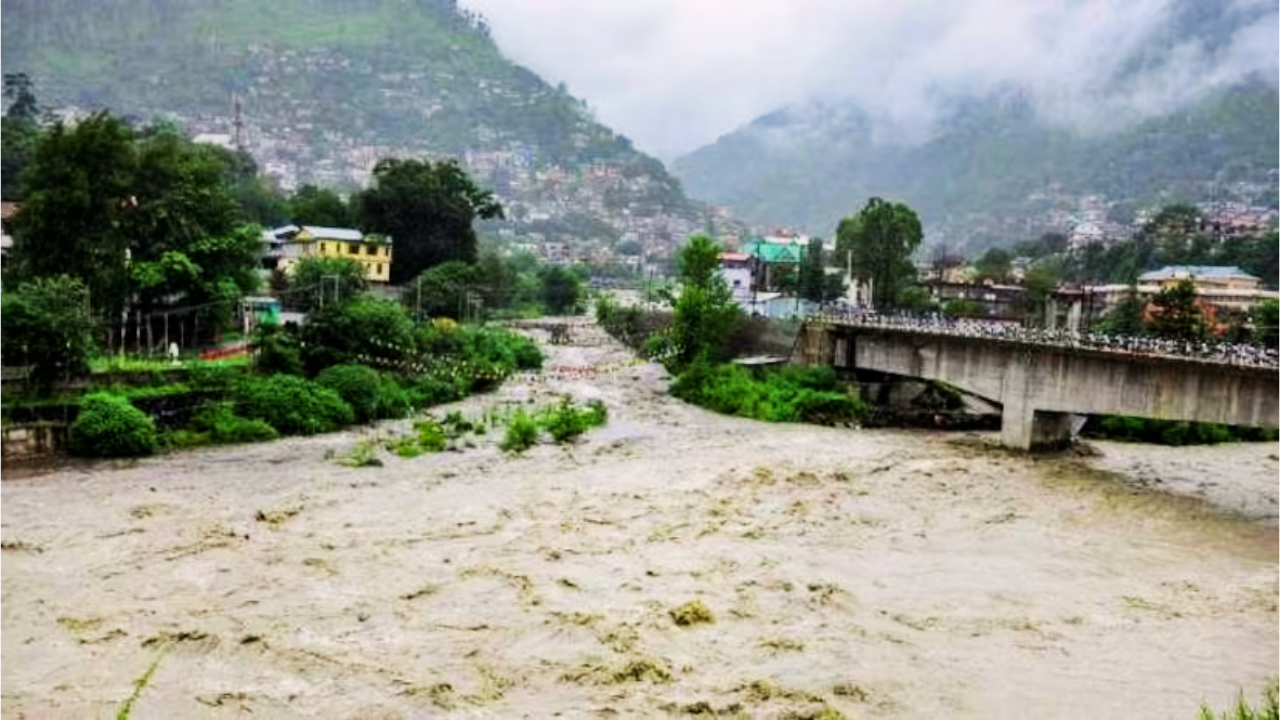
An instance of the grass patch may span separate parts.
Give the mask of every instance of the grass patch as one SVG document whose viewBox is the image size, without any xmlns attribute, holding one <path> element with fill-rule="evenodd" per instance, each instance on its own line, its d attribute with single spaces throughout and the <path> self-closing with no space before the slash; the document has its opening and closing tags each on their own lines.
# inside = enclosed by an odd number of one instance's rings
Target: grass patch
<svg viewBox="0 0 1280 720">
<path fill-rule="evenodd" d="M 760 646 L 776 652 L 802 652 L 805 647 L 804 642 L 787 638 L 769 638 L 760 642 Z"/>
<path fill-rule="evenodd" d="M 707 606 L 700 600 L 693 600 L 669 611 L 670 615 L 677 626 L 685 627 L 703 623 L 714 623 L 715 619 L 713 614 Z"/>
<path fill-rule="evenodd" d="M 1238 695 L 1235 704 L 1230 708 L 1219 713 L 1215 713 L 1206 703 L 1202 703 L 1199 710 L 1199 720 L 1280 720 L 1280 684 L 1274 678 L 1265 685 L 1262 699 L 1256 706 L 1252 705 L 1245 699 L 1242 689 Z"/>
<path fill-rule="evenodd" d="M 536 421 L 520 408 L 508 421 L 506 432 L 499 446 L 502 451 L 517 455 L 522 453 L 537 443 L 539 431 Z"/>
<path fill-rule="evenodd" d="M 669 682 L 673 677 L 668 666 L 660 660 L 649 658 L 638 658 L 630 661 L 613 672 L 611 678 L 614 683 L 650 681 L 657 683 Z"/>
</svg>

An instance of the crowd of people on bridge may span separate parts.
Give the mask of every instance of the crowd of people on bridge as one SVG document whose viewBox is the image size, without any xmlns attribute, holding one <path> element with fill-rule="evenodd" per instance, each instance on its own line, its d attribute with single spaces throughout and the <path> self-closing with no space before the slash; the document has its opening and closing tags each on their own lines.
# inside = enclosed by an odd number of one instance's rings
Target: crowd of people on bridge
<svg viewBox="0 0 1280 720">
<path fill-rule="evenodd" d="M 969 337 L 1080 349 L 1158 356 L 1234 365 L 1280 369 L 1280 355 L 1275 349 L 1252 345 L 1203 340 L 1180 340 L 1143 336 L 1120 336 L 1101 333 L 1027 327 L 1016 323 L 982 320 L 949 318 L 941 315 L 883 314 L 845 306 L 830 306 L 808 319 L 814 321 L 872 327 L 894 328 L 916 332 Z"/>
</svg>

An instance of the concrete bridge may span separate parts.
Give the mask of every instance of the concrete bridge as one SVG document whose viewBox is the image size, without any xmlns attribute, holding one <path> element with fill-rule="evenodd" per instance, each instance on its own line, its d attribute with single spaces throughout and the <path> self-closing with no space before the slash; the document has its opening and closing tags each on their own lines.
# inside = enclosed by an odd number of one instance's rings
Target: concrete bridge
<svg viewBox="0 0 1280 720">
<path fill-rule="evenodd" d="M 1030 450 L 1052 449 L 1070 443 L 1073 416 L 1089 414 L 1121 414 L 1169 420 L 1224 423 L 1233 425 L 1277 427 L 1280 422 L 1280 373 L 1276 369 L 1086 348 L 1075 348 L 985 337 L 972 337 L 919 329 L 834 322 L 807 322 L 797 340 L 795 360 L 804 365 L 830 365 L 842 370 L 867 370 L 899 376 L 939 381 L 1002 406 L 1002 441 L 1006 446 Z"/>
</svg>

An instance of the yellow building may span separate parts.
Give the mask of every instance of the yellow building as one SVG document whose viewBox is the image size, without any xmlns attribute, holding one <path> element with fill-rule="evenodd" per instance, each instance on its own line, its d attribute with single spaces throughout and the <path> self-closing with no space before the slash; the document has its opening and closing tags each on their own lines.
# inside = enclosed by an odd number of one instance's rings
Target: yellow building
<svg viewBox="0 0 1280 720">
<path fill-rule="evenodd" d="M 288 273 L 295 263 L 305 257 L 344 257 L 357 261 L 364 267 L 366 277 L 373 282 L 389 283 L 392 259 L 391 240 L 377 235 L 365 235 L 358 230 L 315 226 L 294 226 L 290 225 L 267 232 L 265 239 L 271 247 L 267 257 L 274 260 L 272 267 Z"/>
</svg>

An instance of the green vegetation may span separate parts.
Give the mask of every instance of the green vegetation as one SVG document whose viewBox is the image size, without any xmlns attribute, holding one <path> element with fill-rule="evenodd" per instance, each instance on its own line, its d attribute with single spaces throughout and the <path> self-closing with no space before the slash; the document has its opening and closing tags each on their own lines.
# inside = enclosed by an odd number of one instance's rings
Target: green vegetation
<svg viewBox="0 0 1280 720">
<path fill-rule="evenodd" d="M 1201 704 L 1198 717 L 1202 720 L 1280 720 L 1280 684 L 1273 680 L 1268 682 L 1263 692 L 1262 700 L 1255 706 L 1251 705 L 1244 697 L 1243 690 L 1239 694 L 1233 707 L 1218 713 L 1206 704 Z"/>
<path fill-rule="evenodd" d="M 384 385 L 377 372 L 367 367 L 356 365 L 334 365 L 321 371 L 315 379 L 318 384 L 333 391 L 352 408 L 357 423 L 367 423 L 379 417 L 379 409 L 384 405 L 381 401 Z"/>
<path fill-rule="evenodd" d="M 608 412 L 602 401 L 592 400 L 585 409 L 576 407 L 570 398 L 565 397 L 559 404 L 538 414 L 535 423 L 550 434 L 555 442 L 562 444 L 574 440 L 592 427 L 601 426 L 607 422 Z M 522 428 L 521 432 L 528 432 Z"/>
<path fill-rule="evenodd" d="M 1275 128 L 1280 123 L 1275 82 L 1259 76 L 1223 87 L 1191 104 L 1108 132 L 1084 132 L 1046 120 L 1031 98 L 1012 92 L 960 98 L 936 119 L 929 140 L 917 143 L 879 142 L 876 136 L 882 128 L 866 113 L 853 106 L 812 106 L 771 113 L 674 162 L 673 169 L 690 195 L 730 207 L 746 221 L 765 226 L 783 222 L 826 233 L 848 212 L 848 199 L 878 194 L 908 202 L 931 228 L 974 253 L 1009 240 L 1007 228 L 1041 223 L 1057 203 L 1092 194 L 1141 206 L 1173 197 L 1195 201 L 1220 199 L 1223 189 L 1241 181 L 1251 186 L 1239 200 L 1275 207 Z M 1258 19 L 1257 14 L 1228 14 L 1224 4 L 1204 10 L 1225 26 L 1242 28 Z M 1203 24 L 1198 21 L 1184 38 L 1201 37 Z"/>
<path fill-rule="evenodd" d="M 239 384 L 232 392 L 238 414 L 246 418 L 263 420 L 280 433 L 287 435 L 308 435 L 334 431 L 352 423 L 356 419 L 353 410 L 336 392 L 304 378 L 279 374 L 264 378 L 250 378 Z"/>
<path fill-rule="evenodd" d="M 14 292 L 4 292 L 0 314 L 4 341 L 1 346 L 5 366 L 31 367 L 29 377 L 37 392 L 49 390 L 55 381 L 68 377 L 79 377 L 89 370 L 93 326 L 88 310 L 89 292 L 81 282 L 64 274 L 23 282 Z"/>
<path fill-rule="evenodd" d="M 451 261 L 474 263 L 477 257 L 477 240 L 473 225 L 475 219 L 503 218 L 503 211 L 491 192 L 478 187 L 455 160 L 437 162 L 388 158 L 378 162 L 373 171 L 374 184 L 360 195 L 361 220 L 366 229 L 394 238 L 395 261 L 391 270 L 391 282 L 399 284 L 410 281 L 428 268 Z"/>
<path fill-rule="evenodd" d="M 829 425 L 864 421 L 869 412 L 868 406 L 850 390 L 841 388 L 831 367 L 808 369 L 791 367 L 766 371 L 758 376 L 737 365 L 721 365 L 697 364 L 680 375 L 671 386 L 671 394 L 692 403 L 721 413 L 771 422 L 802 422 Z"/>
<path fill-rule="evenodd" d="M 154 422 L 142 411 L 132 406 L 127 399 L 108 393 L 96 393 L 83 398 L 81 409 L 70 429 L 70 449 L 74 454 L 89 457 L 127 457 L 149 455 L 157 449 L 157 434 Z"/>
<path fill-rule="evenodd" d="M 678 373 L 696 363 L 721 362 L 727 359 L 727 341 L 743 319 L 742 312 L 734 302 L 727 284 L 718 272 L 721 247 L 706 236 L 698 235 L 691 238 L 681 250 L 678 259 L 678 287 L 674 298 L 667 298 L 673 309 L 672 322 L 663 334 L 650 336 L 647 349 L 648 354 L 661 359 L 669 371 Z"/>
<path fill-rule="evenodd" d="M 210 442 L 217 444 L 232 444 L 273 440 L 278 437 L 278 432 L 263 419 L 249 419 L 236 415 L 232 404 L 228 402 L 216 402 L 206 407 L 193 417 L 191 425 L 196 432 L 206 433 Z"/>
<path fill-rule="evenodd" d="M 521 408 L 508 420 L 506 432 L 499 446 L 502 451 L 513 454 L 520 454 L 537 443 L 539 432 L 538 423 Z"/>
<path fill-rule="evenodd" d="M 1082 430 L 1083 436 L 1096 438 L 1177 446 L 1190 445 L 1217 444 L 1229 442 L 1252 441 L 1274 442 L 1280 437 L 1274 429 L 1229 426 L 1217 423 L 1204 423 L 1164 420 L 1127 416 L 1105 416 L 1098 419 L 1091 419 Z"/>
<path fill-rule="evenodd" d="M 921 224 L 916 212 L 903 203 L 892 202 L 873 197 L 857 215 L 845 218 L 838 224 L 836 246 L 838 255 L 851 257 L 856 278 L 860 281 L 870 281 L 872 285 L 872 304 L 878 308 L 887 308 L 895 306 L 901 294 L 914 278 L 915 270 L 910 258 L 919 246 L 923 235 Z"/>
</svg>

